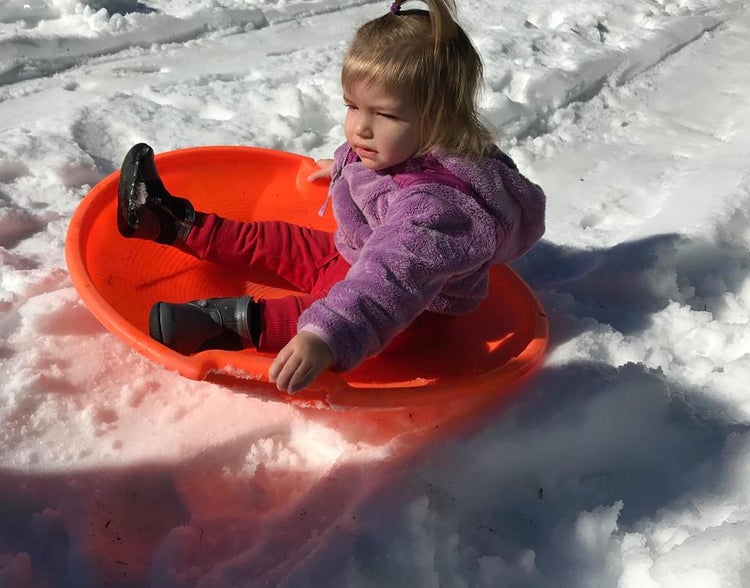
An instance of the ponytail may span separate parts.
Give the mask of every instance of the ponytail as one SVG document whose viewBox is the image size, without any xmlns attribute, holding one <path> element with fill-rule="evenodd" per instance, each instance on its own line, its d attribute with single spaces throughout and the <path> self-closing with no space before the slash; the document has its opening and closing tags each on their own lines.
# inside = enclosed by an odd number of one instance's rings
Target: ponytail
<svg viewBox="0 0 750 588">
<path fill-rule="evenodd" d="M 439 50 L 439 46 L 443 43 L 450 40 L 455 36 L 458 26 L 456 22 L 456 7 L 455 0 L 422 0 L 427 5 L 430 21 L 430 28 L 435 50 Z M 391 12 L 396 15 L 401 14 L 401 6 L 408 0 L 396 0 L 392 5 Z"/>
</svg>

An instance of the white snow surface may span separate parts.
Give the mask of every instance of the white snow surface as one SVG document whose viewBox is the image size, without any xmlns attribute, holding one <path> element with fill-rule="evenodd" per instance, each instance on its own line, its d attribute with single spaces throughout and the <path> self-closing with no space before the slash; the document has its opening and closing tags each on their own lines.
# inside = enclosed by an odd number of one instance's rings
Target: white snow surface
<svg viewBox="0 0 750 588">
<path fill-rule="evenodd" d="M 338 79 L 342 52 L 357 25 L 388 10 L 388 0 L 3 0 L 0 11 L 0 587 L 359 586 L 705 588 L 750 585 L 750 9 L 744 2 L 725 0 L 459 0 L 459 17 L 486 61 L 481 113 L 499 132 L 499 143 L 549 195 L 546 237 L 514 267 L 535 290 L 550 316 L 550 347 L 542 368 L 508 399 L 459 430 L 408 440 L 362 434 L 378 415 L 333 414 L 178 376 L 144 359 L 103 328 L 82 303 L 65 270 L 64 241 L 71 214 L 92 185 L 117 168 L 130 145 L 143 140 L 159 151 L 208 144 L 256 145 L 324 157 L 342 141 L 343 107 Z"/>
</svg>

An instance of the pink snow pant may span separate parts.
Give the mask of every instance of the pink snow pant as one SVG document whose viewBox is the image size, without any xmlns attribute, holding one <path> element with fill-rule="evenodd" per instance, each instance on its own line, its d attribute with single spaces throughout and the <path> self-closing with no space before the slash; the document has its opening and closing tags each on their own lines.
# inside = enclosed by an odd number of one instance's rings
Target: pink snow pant
<svg viewBox="0 0 750 588">
<path fill-rule="evenodd" d="M 313 303 L 327 294 L 331 287 L 345 277 L 351 265 L 338 253 L 334 243 L 333 234 L 280 221 L 245 222 L 222 218 L 217 215 L 196 212 L 196 220 L 181 249 L 200 259 L 220 264 L 228 268 L 246 268 L 250 266 L 274 273 L 288 282 L 303 293 L 274 299 L 255 300 L 260 305 L 261 326 L 258 350 L 266 352 L 278 352 L 297 334 L 297 325 L 300 314 Z M 388 345 L 388 352 L 420 348 L 436 337 L 451 317 L 426 311 Z"/>
</svg>

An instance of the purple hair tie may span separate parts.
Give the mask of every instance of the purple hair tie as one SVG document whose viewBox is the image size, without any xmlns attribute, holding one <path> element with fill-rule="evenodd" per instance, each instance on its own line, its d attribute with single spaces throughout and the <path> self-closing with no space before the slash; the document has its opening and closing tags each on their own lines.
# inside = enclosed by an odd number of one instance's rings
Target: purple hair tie
<svg viewBox="0 0 750 588">
<path fill-rule="evenodd" d="M 401 6 L 399 2 L 393 2 L 391 5 L 390 9 L 391 13 L 395 15 L 399 14 Z"/>
</svg>

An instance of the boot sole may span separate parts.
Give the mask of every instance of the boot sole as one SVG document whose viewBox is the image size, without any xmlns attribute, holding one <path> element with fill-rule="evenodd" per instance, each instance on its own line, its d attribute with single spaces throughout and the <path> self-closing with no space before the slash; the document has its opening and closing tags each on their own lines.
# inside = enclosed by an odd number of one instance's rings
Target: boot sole
<svg viewBox="0 0 750 588">
<path fill-rule="evenodd" d="M 163 304 L 162 302 L 156 302 L 151 309 L 149 316 L 149 333 L 152 338 L 159 342 L 164 344 L 163 327 L 161 319 L 161 312 Z"/>
<path fill-rule="evenodd" d="M 136 183 L 142 179 L 143 162 L 149 157 L 153 157 L 153 149 L 143 142 L 132 147 L 125 156 L 122 166 L 118 187 L 118 207 L 117 224 L 119 232 L 125 237 L 130 237 L 134 235 L 139 225 L 138 219 L 139 199 L 136 189 Z"/>
</svg>

